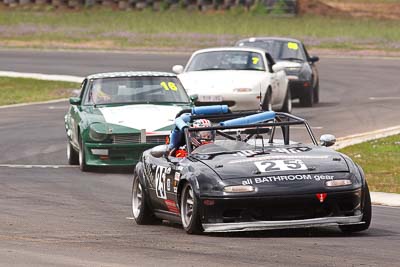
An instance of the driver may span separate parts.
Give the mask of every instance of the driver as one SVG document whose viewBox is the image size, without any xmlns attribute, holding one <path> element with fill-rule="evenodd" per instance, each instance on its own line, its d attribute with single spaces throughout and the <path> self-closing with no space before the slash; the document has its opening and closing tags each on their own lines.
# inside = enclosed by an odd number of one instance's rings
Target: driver
<svg viewBox="0 0 400 267">
<path fill-rule="evenodd" d="M 200 146 L 206 144 L 213 142 L 215 137 L 215 131 L 212 131 L 208 130 L 206 131 L 196 131 L 191 133 L 191 143 L 193 147 L 193 149 L 195 149 Z M 186 147 L 185 145 L 181 146 L 177 145 L 177 147 L 170 147 L 170 151 L 169 156 L 172 156 L 182 158 L 187 156 L 187 152 Z M 193 122 L 192 127 L 194 128 L 211 127 L 212 125 L 209 119 L 198 119 Z M 183 134 L 180 138 L 184 138 Z M 178 142 L 178 144 L 180 143 L 182 142 Z"/>
<path fill-rule="evenodd" d="M 110 101 L 111 99 L 111 94 L 110 90 L 105 90 L 107 89 L 102 88 L 101 83 L 97 82 L 98 83 L 94 83 L 93 88 L 93 99 L 95 103 L 106 103 Z"/>
<path fill-rule="evenodd" d="M 211 130 L 206 130 L 208 131 L 198 131 L 192 132 L 191 141 L 193 148 L 194 149 L 202 145 L 211 143 L 214 141 L 215 137 L 215 131 Z M 193 122 L 193 128 L 196 128 L 211 127 L 212 125 L 209 119 L 198 119 Z"/>
</svg>

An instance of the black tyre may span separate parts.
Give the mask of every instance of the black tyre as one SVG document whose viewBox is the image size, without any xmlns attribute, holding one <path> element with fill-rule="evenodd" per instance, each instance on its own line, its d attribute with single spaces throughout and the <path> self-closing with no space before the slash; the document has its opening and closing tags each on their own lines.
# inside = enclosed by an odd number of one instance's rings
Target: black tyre
<svg viewBox="0 0 400 267">
<path fill-rule="evenodd" d="M 288 88 L 284 101 L 284 103 L 281 109 L 282 112 L 291 113 L 292 111 L 292 105 L 291 94 L 291 90 Z"/>
<path fill-rule="evenodd" d="M 304 107 L 311 107 L 313 106 L 314 96 L 314 89 L 312 88 L 310 88 L 308 92 L 304 95 L 300 97 L 300 105 Z"/>
<path fill-rule="evenodd" d="M 200 218 L 198 200 L 195 195 L 192 187 L 190 183 L 186 183 L 183 187 L 181 195 L 180 208 L 181 217 L 183 226 L 185 230 L 188 234 L 202 234 L 203 230 Z"/>
<path fill-rule="evenodd" d="M 372 212 L 371 201 L 369 189 L 367 183 L 365 185 L 365 190 L 363 196 L 364 200 L 363 207 L 363 213 L 362 220 L 360 221 L 364 222 L 363 224 L 351 225 L 343 225 L 339 226 L 342 232 L 346 233 L 350 233 L 362 231 L 367 230 L 369 227 L 371 222 Z"/>
<path fill-rule="evenodd" d="M 79 158 L 79 164 L 81 171 L 86 172 L 90 170 L 90 168 L 86 163 L 86 156 L 85 147 L 83 142 L 81 138 L 80 137 L 80 141 Z"/>
<path fill-rule="evenodd" d="M 69 165 L 78 165 L 79 163 L 79 155 L 78 153 L 73 147 L 69 140 L 67 142 L 67 148 L 66 155 L 67 153 L 67 158 Z"/>
<path fill-rule="evenodd" d="M 133 178 L 132 193 L 132 214 L 137 224 L 142 225 L 152 224 L 160 222 L 160 220 L 156 218 L 153 213 L 148 204 L 147 196 L 140 181 L 139 177 L 135 174 Z"/>
<path fill-rule="evenodd" d="M 265 94 L 262 104 L 261 108 L 263 109 L 261 110 L 267 111 L 272 110 L 271 97 L 272 99 L 272 93 L 270 88 L 268 88 L 266 93 Z"/>
<path fill-rule="evenodd" d="M 314 88 L 314 93 L 313 102 L 315 103 L 319 103 L 319 82 L 318 80 Z"/>
</svg>

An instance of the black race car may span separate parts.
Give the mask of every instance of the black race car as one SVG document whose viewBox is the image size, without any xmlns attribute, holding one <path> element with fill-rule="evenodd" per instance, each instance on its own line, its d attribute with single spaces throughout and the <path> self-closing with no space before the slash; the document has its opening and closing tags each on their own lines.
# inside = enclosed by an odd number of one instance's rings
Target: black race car
<svg viewBox="0 0 400 267">
<path fill-rule="evenodd" d="M 251 113 L 225 113 L 227 108 L 220 114 L 211 114 L 207 112 L 197 112 L 194 107 L 192 114 L 185 114 L 176 119 L 177 131 L 184 139 L 183 145 L 188 155 L 182 157 L 168 156 L 168 145 L 160 145 L 144 152 L 134 171 L 132 194 L 132 212 L 137 224 L 151 224 L 163 219 L 182 224 L 187 233 L 218 232 L 311 227 L 338 225 L 343 232 L 354 232 L 368 229 L 371 219 L 371 202 L 367 182 L 361 167 L 354 163 L 350 158 L 327 147 L 334 144 L 335 138 L 331 135 L 321 135 L 321 145 L 318 144 L 308 123 L 303 119 L 289 114 L 270 111 Z M 193 138 L 198 132 L 212 131 L 215 135 L 215 140 L 194 148 Z M 204 128 L 187 127 L 189 123 L 200 119 L 207 119 L 213 122 L 212 126 Z M 310 144 L 292 142 L 290 136 L 296 136 L 300 139 L 307 137 L 312 139 Z M 304 128 L 304 135 L 298 134 L 300 128 Z M 185 124 L 180 120 L 182 116 L 186 116 Z M 171 134 L 171 143 L 175 137 Z"/>
<path fill-rule="evenodd" d="M 296 99 L 299 98 L 301 106 L 310 107 L 315 103 L 319 103 L 319 78 L 317 69 L 315 63 L 320 59 L 316 56 L 309 56 L 306 48 L 303 43 L 298 40 L 290 38 L 272 37 L 254 37 L 252 38 L 244 39 L 237 42 L 235 46 L 245 46 L 261 48 L 268 51 L 276 62 L 283 62 L 287 61 L 300 63 L 298 67 L 289 66 L 285 70 L 290 83 L 289 84 L 292 99 Z"/>
</svg>

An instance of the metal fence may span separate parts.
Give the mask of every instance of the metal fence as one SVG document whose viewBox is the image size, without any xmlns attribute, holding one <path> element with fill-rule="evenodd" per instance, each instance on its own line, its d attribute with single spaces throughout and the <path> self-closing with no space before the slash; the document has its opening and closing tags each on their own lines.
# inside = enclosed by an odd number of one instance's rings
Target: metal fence
<svg viewBox="0 0 400 267">
<path fill-rule="evenodd" d="M 77 9 L 94 6 L 101 6 L 110 7 L 123 10 L 141 10 L 145 9 L 162 10 L 182 8 L 183 9 L 204 11 L 213 10 L 225 10 L 233 8 L 256 9 L 261 12 L 276 14 L 297 14 L 297 4 L 298 0 L 0 0 L 4 5 L 11 8 L 25 6 L 51 6 L 55 8 L 64 8 Z"/>
</svg>

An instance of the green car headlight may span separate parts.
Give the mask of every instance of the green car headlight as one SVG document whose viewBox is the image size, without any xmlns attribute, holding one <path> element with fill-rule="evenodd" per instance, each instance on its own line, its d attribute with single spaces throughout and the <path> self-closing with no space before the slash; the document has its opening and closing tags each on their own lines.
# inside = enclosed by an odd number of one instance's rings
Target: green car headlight
<svg viewBox="0 0 400 267">
<path fill-rule="evenodd" d="M 107 139 L 107 128 L 105 124 L 99 123 L 94 123 L 90 125 L 89 130 L 89 136 L 91 140 L 100 142 L 101 141 L 105 141 L 103 140 Z"/>
</svg>

